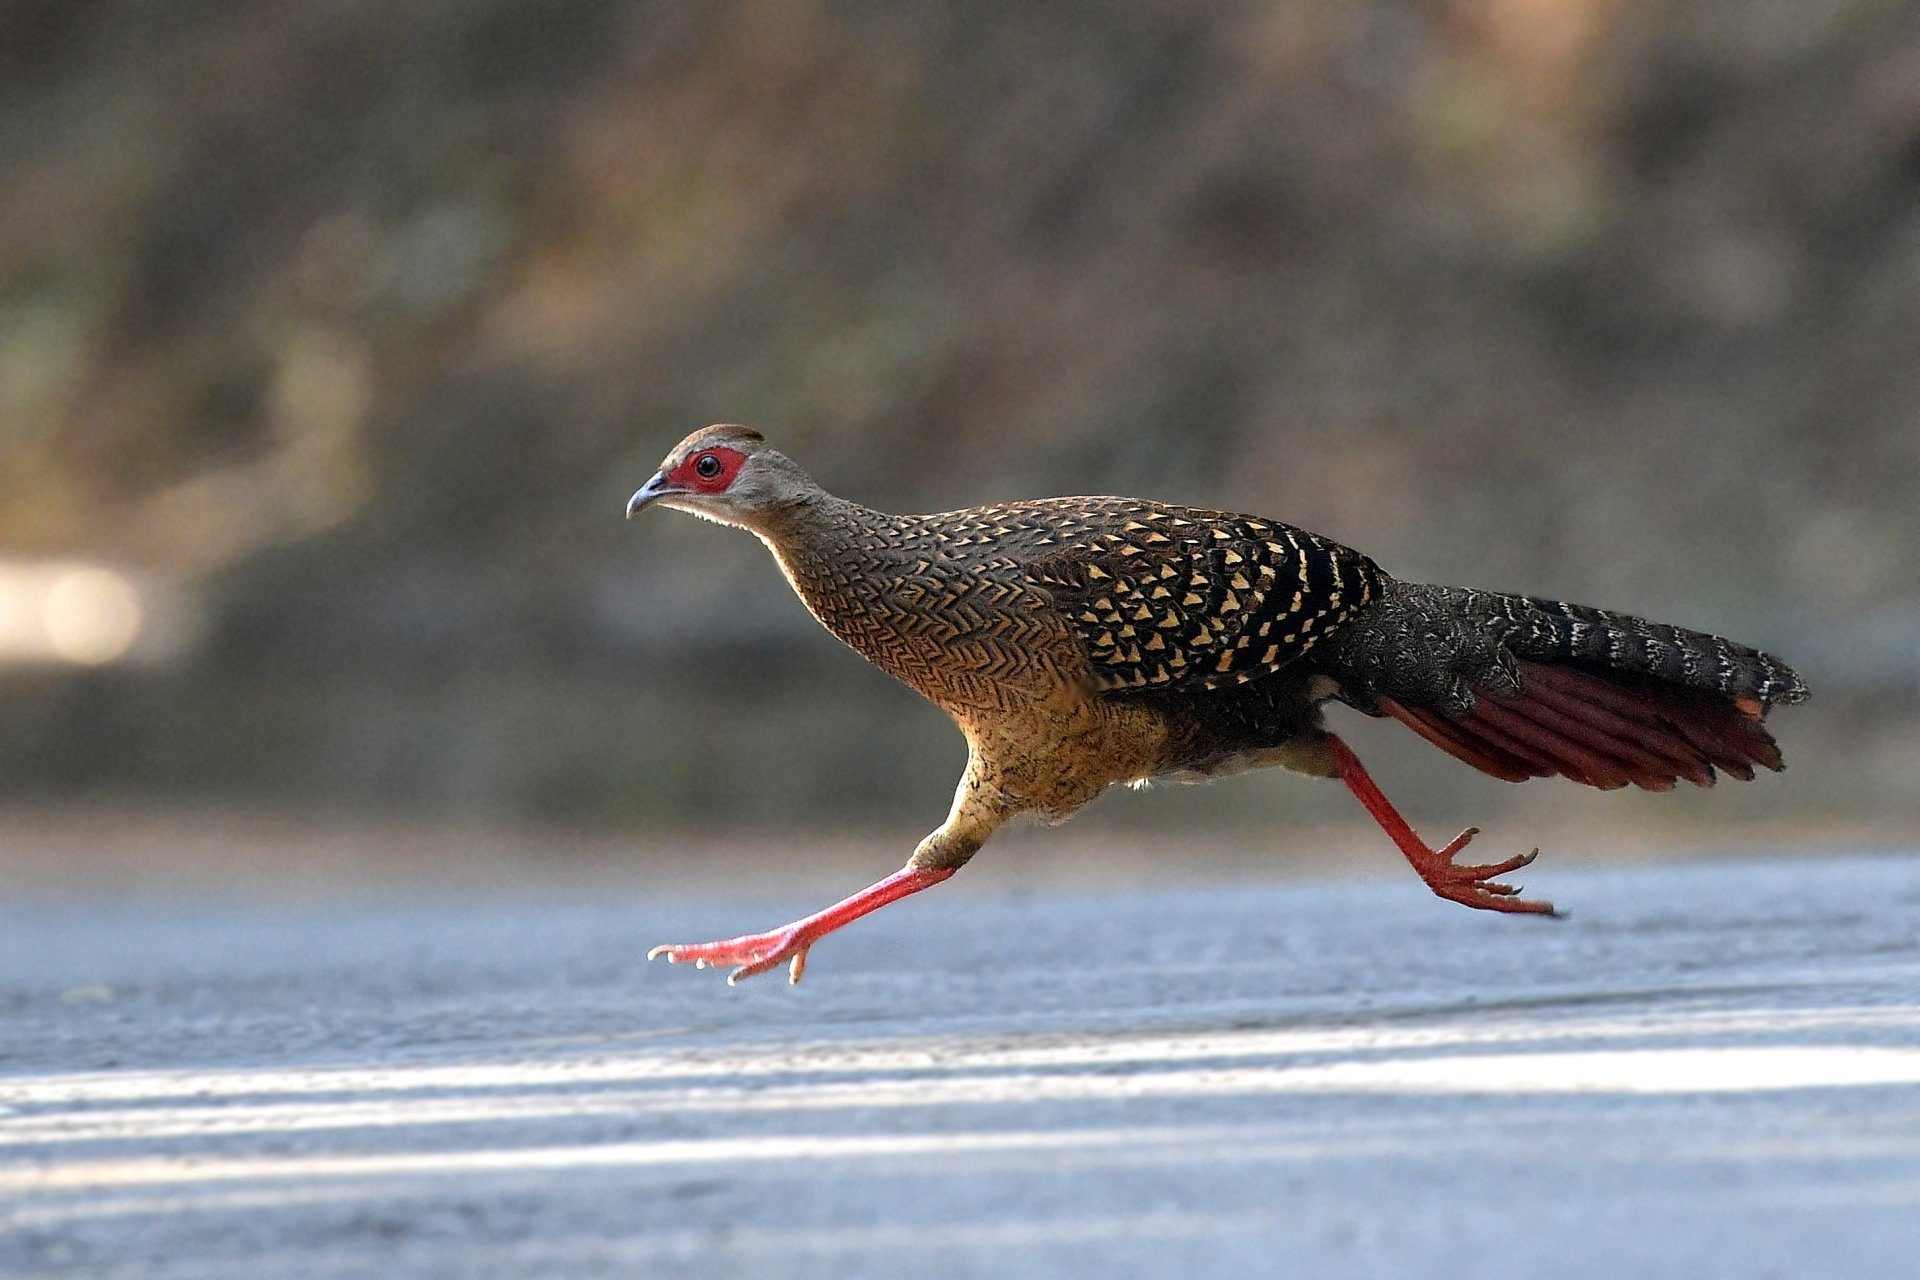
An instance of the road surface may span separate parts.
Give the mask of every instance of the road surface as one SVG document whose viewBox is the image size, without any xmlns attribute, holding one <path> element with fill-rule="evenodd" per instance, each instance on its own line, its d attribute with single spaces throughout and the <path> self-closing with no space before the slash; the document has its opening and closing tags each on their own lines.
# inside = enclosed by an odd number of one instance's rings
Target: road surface
<svg viewBox="0 0 1920 1280">
<path fill-rule="evenodd" d="M 1900 1277 L 1920 1276 L 1920 855 L 1533 872 L 1530 886 L 1576 912 L 1568 921 L 1503 918 L 1434 901 L 1412 880 L 1007 899 L 939 890 L 887 910 L 818 948 L 801 988 L 768 976 L 729 990 L 714 973 L 640 963 L 646 945 L 732 933 L 819 904 L 529 892 L 480 900 L 415 895 L 277 907 L 66 895 L 0 904 L 0 1276 L 197 1280 L 323 1277 L 1373 1277 Z"/>
</svg>

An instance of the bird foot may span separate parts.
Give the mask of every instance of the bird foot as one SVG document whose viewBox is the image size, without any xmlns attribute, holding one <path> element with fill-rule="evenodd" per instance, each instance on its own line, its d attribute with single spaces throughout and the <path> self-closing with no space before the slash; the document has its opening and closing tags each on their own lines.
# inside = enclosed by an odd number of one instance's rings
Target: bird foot
<svg viewBox="0 0 1920 1280">
<path fill-rule="evenodd" d="M 740 965 L 728 978 L 729 986 L 770 970 L 785 961 L 789 967 L 789 984 L 797 984 L 805 972 L 808 949 L 827 934 L 893 901 L 946 880 L 956 868 L 920 868 L 910 864 L 865 889 L 821 911 L 771 931 L 711 943 L 662 945 L 649 951 L 648 960 L 664 955 L 672 963 L 693 963 L 698 967 Z"/>
<path fill-rule="evenodd" d="M 664 955 L 670 964 L 693 963 L 697 968 L 739 966 L 728 978 L 729 985 L 768 971 L 786 962 L 789 968 L 789 984 L 797 984 L 804 974 L 808 950 L 815 939 L 797 924 L 780 929 L 713 942 L 693 944 L 671 944 L 654 947 L 647 954 L 648 961 Z"/>
<path fill-rule="evenodd" d="M 1438 851 L 1429 847 L 1383 795 L 1352 751 L 1339 737 L 1329 734 L 1325 739 L 1337 766 L 1338 776 L 1401 851 L 1434 894 L 1469 907 L 1503 912 L 1560 915 L 1549 902 L 1520 899 L 1518 887 L 1496 882 L 1497 877 L 1530 865 L 1538 855 L 1539 849 L 1494 864 L 1458 865 L 1453 859 L 1478 833 L 1478 828 L 1468 828 Z"/>
<path fill-rule="evenodd" d="M 1497 878 L 1530 865 L 1538 856 L 1539 848 L 1492 864 L 1457 864 L 1453 859 L 1479 832 L 1479 828 L 1470 827 L 1438 850 L 1426 850 L 1423 858 L 1409 852 L 1409 859 L 1423 879 L 1436 895 L 1474 908 L 1516 913 L 1560 915 L 1550 902 L 1519 898 L 1520 887 L 1497 882 Z"/>
</svg>

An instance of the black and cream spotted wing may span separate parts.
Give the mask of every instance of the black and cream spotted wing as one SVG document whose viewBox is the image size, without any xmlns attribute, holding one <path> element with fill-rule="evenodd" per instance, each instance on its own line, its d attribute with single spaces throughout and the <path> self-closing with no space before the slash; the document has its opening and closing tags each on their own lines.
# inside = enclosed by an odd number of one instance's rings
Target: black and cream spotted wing
<svg viewBox="0 0 1920 1280">
<path fill-rule="evenodd" d="M 1104 690 L 1221 688 L 1258 678 L 1297 660 L 1379 592 L 1385 577 L 1367 556 L 1302 529 L 1253 517 L 1136 502 L 1088 509 L 1061 550 L 1028 563 L 1027 578 L 1050 593 L 1057 608 L 1073 623 L 1087 646 L 1098 686 Z"/>
</svg>

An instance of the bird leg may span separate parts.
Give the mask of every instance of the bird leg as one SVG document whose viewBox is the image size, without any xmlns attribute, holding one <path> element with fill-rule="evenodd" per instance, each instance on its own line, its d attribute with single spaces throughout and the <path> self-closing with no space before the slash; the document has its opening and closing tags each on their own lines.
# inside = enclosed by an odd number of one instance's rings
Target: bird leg
<svg viewBox="0 0 1920 1280">
<path fill-rule="evenodd" d="M 649 961 L 664 954 L 670 963 L 695 963 L 697 967 L 740 965 L 728 978 L 729 985 L 767 971 L 786 961 L 789 965 L 789 984 L 797 984 L 804 973 L 808 949 L 819 938 L 885 905 L 949 878 L 957 868 L 925 869 L 909 865 L 865 889 L 821 911 L 774 930 L 708 943 L 658 946 L 647 952 Z"/>
<path fill-rule="evenodd" d="M 648 952 L 648 960 L 664 955 L 672 963 L 694 963 L 697 967 L 739 965 L 728 979 L 729 985 L 772 969 L 785 960 L 789 966 L 789 984 L 798 984 L 805 971 L 808 949 L 822 937 L 894 901 L 940 883 L 954 874 L 1010 815 L 1010 807 L 997 788 L 984 781 L 989 772 L 976 750 L 960 783 L 947 821 L 922 841 L 904 868 L 826 909 L 774 930 L 711 943 L 659 945 Z"/>
<path fill-rule="evenodd" d="M 1329 733 L 1327 740 L 1338 766 L 1338 776 L 1400 850 L 1435 895 L 1475 908 L 1516 913 L 1558 914 L 1550 902 L 1520 899 L 1518 887 L 1497 882 L 1495 878 L 1525 867 L 1536 859 L 1539 849 L 1494 864 L 1458 865 L 1453 860 L 1479 830 L 1471 826 L 1438 850 L 1428 847 L 1384 796 L 1350 748 L 1338 737 Z"/>
</svg>

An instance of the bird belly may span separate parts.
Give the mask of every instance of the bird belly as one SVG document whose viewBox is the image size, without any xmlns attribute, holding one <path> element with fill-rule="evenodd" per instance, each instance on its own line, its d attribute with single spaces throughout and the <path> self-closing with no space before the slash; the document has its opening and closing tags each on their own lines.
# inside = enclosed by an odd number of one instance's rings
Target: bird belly
<svg viewBox="0 0 1920 1280">
<path fill-rule="evenodd" d="M 1158 779 L 1193 784 L 1261 768 L 1280 767 L 1315 776 L 1330 776 L 1339 770 L 1327 751 L 1320 707 L 1336 688 L 1330 680 L 1309 671 L 1285 673 L 1232 688 L 1192 693 L 1172 693 L 1140 700 L 1142 706 L 1155 712 L 1165 724 L 1164 753 L 1154 768 L 1141 774 L 1140 782 Z"/>
<path fill-rule="evenodd" d="M 955 714 L 972 747 L 976 769 L 1005 799 L 1009 808 L 1048 823 L 1063 822 L 1114 784 L 1157 773 L 1166 759 L 1167 724 L 1138 705 L 1117 707 L 1091 697 L 1024 703 L 1015 714 L 988 717 Z"/>
<path fill-rule="evenodd" d="M 1338 763 L 1328 748 L 1325 734 L 1317 729 L 1281 745 L 1232 752 L 1201 760 L 1187 761 L 1149 776 L 1130 780 L 1130 785 L 1142 787 L 1161 780 L 1187 784 L 1197 784 L 1258 769 L 1279 767 L 1316 777 L 1338 776 Z"/>
</svg>

